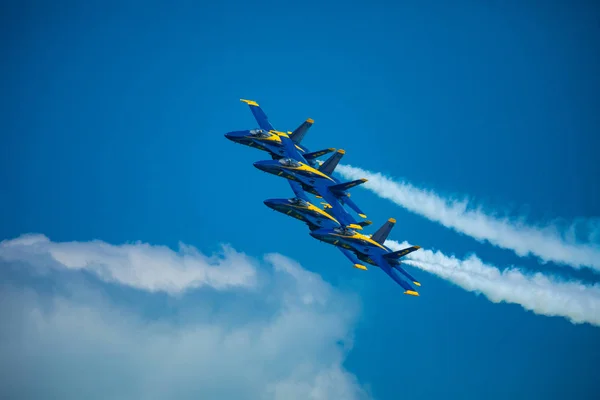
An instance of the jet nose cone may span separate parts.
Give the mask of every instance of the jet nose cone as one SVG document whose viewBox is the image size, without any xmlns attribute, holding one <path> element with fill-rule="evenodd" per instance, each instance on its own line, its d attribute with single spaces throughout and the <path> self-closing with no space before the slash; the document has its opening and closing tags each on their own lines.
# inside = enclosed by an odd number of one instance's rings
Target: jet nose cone
<svg viewBox="0 0 600 400">
<path fill-rule="evenodd" d="M 269 170 L 268 166 L 265 161 L 258 161 L 253 163 L 254 167 L 255 167 L 260 170 L 267 172 L 269 172 Z"/>
<path fill-rule="evenodd" d="M 310 232 L 310 235 L 320 240 L 327 236 L 327 232 L 329 232 L 325 229 L 321 228 L 322 229 L 313 230 L 315 231 Z"/>
<path fill-rule="evenodd" d="M 264 200 L 263 202 L 266 206 L 270 208 L 274 208 L 275 204 L 275 201 L 268 199 L 270 200 Z"/>
<path fill-rule="evenodd" d="M 244 141 L 248 133 L 248 131 L 233 131 L 225 134 L 224 136 L 228 139 L 234 142 L 240 142 L 240 143 Z"/>
</svg>

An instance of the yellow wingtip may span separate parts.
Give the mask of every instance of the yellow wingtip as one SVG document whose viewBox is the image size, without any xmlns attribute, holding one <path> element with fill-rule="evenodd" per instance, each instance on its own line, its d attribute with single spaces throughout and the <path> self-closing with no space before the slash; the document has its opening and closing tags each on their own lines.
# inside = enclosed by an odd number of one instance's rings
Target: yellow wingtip
<svg viewBox="0 0 600 400">
<path fill-rule="evenodd" d="M 354 264 L 354 266 L 355 268 L 367 271 L 367 267 L 363 265 L 359 264 Z"/>
<path fill-rule="evenodd" d="M 368 181 L 368 179 L 366 178 L 361 178 L 360 181 L 362 181 L 364 183 Z"/>
<path fill-rule="evenodd" d="M 393 223 L 394 223 L 395 225 L 396 221 L 394 218 L 390 218 L 389 217 L 388 222 Z"/>
<path fill-rule="evenodd" d="M 422 285 L 418 282 L 414 281 L 413 283 L 417 286 L 419 287 Z"/>
<path fill-rule="evenodd" d="M 366 218 L 365 219 L 368 217 L 364 214 L 360 214 L 358 215 L 362 218 Z"/>
<path fill-rule="evenodd" d="M 240 99 L 240 101 L 245 103 L 251 106 L 259 106 L 257 102 L 252 100 Z"/>
<path fill-rule="evenodd" d="M 315 123 L 313 122 L 315 121 L 311 118 L 309 118 L 305 121 L 311 124 Z"/>
<path fill-rule="evenodd" d="M 413 246 L 417 249 L 421 249 L 421 246 L 415 245 L 417 246 Z"/>
<path fill-rule="evenodd" d="M 345 155 L 345 151 L 346 150 L 341 149 L 337 150 L 338 153 L 343 155 L 344 153 Z"/>
<path fill-rule="evenodd" d="M 409 290 L 408 290 L 403 293 L 405 294 L 419 297 L 419 293 L 415 291 Z"/>
</svg>

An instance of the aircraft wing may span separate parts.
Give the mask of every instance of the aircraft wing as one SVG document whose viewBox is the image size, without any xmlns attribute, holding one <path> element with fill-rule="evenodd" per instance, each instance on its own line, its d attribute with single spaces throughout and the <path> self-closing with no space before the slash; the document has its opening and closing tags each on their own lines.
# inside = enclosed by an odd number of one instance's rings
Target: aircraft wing
<svg viewBox="0 0 600 400">
<path fill-rule="evenodd" d="M 281 133 L 280 136 L 281 141 L 284 147 L 285 153 L 287 157 L 294 159 L 305 164 L 309 165 L 308 161 L 304 157 L 298 150 L 295 144 L 289 137 L 287 134 Z"/>
<path fill-rule="evenodd" d="M 308 202 L 310 202 L 309 198 L 308 197 L 300 184 L 297 182 L 287 179 L 288 182 L 291 187 L 297 198 L 299 198 Z"/>
<path fill-rule="evenodd" d="M 358 225 L 356 221 L 343 207 L 339 202 L 337 198 L 330 192 L 328 188 L 323 185 L 315 185 L 315 189 L 322 197 L 331 207 L 330 214 L 334 216 L 341 224 L 346 226 L 353 225 Z"/>
<path fill-rule="evenodd" d="M 367 267 L 358 259 L 354 253 L 348 250 L 339 247 L 335 247 L 337 248 L 352 262 L 354 267 L 365 271 L 367 270 Z"/>
<path fill-rule="evenodd" d="M 250 109 L 258 124 L 261 129 L 268 131 L 275 130 L 269 121 L 267 116 L 263 110 L 260 107 L 257 102 L 250 100 L 241 99 L 239 100 L 249 105 Z"/>
<path fill-rule="evenodd" d="M 414 290 L 414 288 L 407 282 L 399 276 L 397 274 L 391 264 L 383 257 L 379 256 L 375 260 L 380 269 L 384 271 L 391 278 L 402 287 L 405 289 L 404 294 L 416 296 L 419 296 L 418 292 Z"/>
</svg>

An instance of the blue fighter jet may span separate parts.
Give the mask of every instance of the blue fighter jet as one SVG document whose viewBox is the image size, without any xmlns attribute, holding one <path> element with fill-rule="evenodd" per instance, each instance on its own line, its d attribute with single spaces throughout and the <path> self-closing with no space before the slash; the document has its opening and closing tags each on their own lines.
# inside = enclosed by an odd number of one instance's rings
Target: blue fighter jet
<svg viewBox="0 0 600 400">
<path fill-rule="evenodd" d="M 252 112 L 260 128 L 256 129 L 228 132 L 225 137 L 234 142 L 268 152 L 274 160 L 279 159 L 285 156 L 285 150 L 280 138 L 281 134 L 287 134 L 283 132 L 278 131 L 273 127 L 265 113 L 255 101 L 242 99 L 240 100 L 249 105 Z M 307 132 L 314 122 L 310 117 L 300 125 L 296 130 L 288 133 L 297 151 L 301 152 L 309 165 L 318 167 L 317 158 L 334 151 L 334 147 L 313 152 L 309 152 L 307 148 L 301 145 L 303 139 Z"/>
<path fill-rule="evenodd" d="M 311 203 L 310 200 L 298 182 L 287 180 L 296 196 L 288 199 L 269 199 L 264 201 L 265 205 L 274 210 L 290 216 L 306 223 L 311 231 L 324 228 L 332 228 L 342 226 L 339 221 L 327 211 L 333 207 L 327 203 L 321 203 L 325 206 L 322 209 Z M 355 229 L 362 229 L 362 227 L 370 225 L 372 221 L 362 221 L 348 226 Z"/>
<path fill-rule="evenodd" d="M 285 149 L 285 157 L 278 160 L 267 160 L 255 162 L 253 165 L 262 171 L 283 177 L 289 180 L 296 181 L 300 184 L 305 191 L 320 197 L 333 206 L 333 203 L 337 203 L 346 204 L 356 212 L 363 218 L 367 218 L 364 213 L 350 198 L 349 189 L 359 185 L 367 181 L 367 179 L 360 179 L 349 182 L 342 183 L 331 175 L 344 154 L 344 150 L 339 150 L 321 165 L 317 168 L 311 166 L 303 156 L 296 148 L 293 142 L 286 134 L 282 134 L 280 138 Z M 346 225 L 354 222 L 344 220 L 339 222 Z M 349 214 L 344 209 L 345 217 L 351 218 Z"/>
<path fill-rule="evenodd" d="M 401 267 L 400 258 L 420 248 L 419 246 L 414 246 L 395 252 L 383 245 L 396 221 L 390 218 L 374 235 L 365 235 L 354 231 L 372 223 L 367 221 L 346 225 L 337 220 L 346 221 L 348 217 L 342 207 L 335 202 L 331 205 L 326 202 L 323 210 L 313 205 L 299 183 L 289 180 L 288 181 L 296 197 L 289 199 L 270 199 L 264 201 L 265 205 L 277 211 L 302 221 L 309 225 L 310 235 L 319 240 L 336 246 L 353 264 L 356 269 L 367 270 L 366 263 L 379 267 L 396 282 L 405 289 L 404 295 L 420 296 L 397 272 L 403 275 L 416 285 L 420 287 L 420 283 Z"/>
<path fill-rule="evenodd" d="M 368 270 L 364 263 L 379 267 L 397 283 L 405 289 L 404 294 L 415 296 L 419 296 L 418 292 L 414 290 L 412 286 L 396 273 L 398 272 L 408 279 L 417 286 L 421 286 L 419 282 L 400 266 L 401 264 L 400 258 L 414 251 L 418 250 L 421 246 L 414 246 L 398 251 L 393 251 L 384 245 L 385 241 L 396 221 L 394 219 L 390 219 L 371 236 L 361 234 L 346 226 L 332 227 L 325 227 L 311 231 L 310 235 L 319 240 L 335 246 L 354 264 L 354 267 L 363 270 Z"/>
</svg>

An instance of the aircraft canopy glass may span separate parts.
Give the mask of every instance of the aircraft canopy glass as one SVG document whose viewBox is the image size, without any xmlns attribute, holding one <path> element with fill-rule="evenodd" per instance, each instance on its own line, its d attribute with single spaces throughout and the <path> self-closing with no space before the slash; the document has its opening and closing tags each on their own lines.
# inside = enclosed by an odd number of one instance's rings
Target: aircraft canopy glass
<svg viewBox="0 0 600 400">
<path fill-rule="evenodd" d="M 268 133 L 262 129 L 256 129 L 254 130 L 250 130 L 250 134 L 253 136 L 263 138 L 271 136 Z"/>
<path fill-rule="evenodd" d="M 296 205 L 305 206 L 303 207 L 308 207 L 308 202 L 305 201 L 305 200 L 298 198 L 293 198 L 289 200 L 292 204 Z"/>
<path fill-rule="evenodd" d="M 352 230 L 345 227 L 337 227 L 333 229 L 335 230 L 334 231 L 339 234 L 350 236 L 354 233 L 353 232 Z"/>
<path fill-rule="evenodd" d="M 296 167 L 300 166 L 300 163 L 293 159 L 289 158 L 283 158 L 278 161 L 282 164 L 282 165 L 290 167 Z"/>
</svg>

